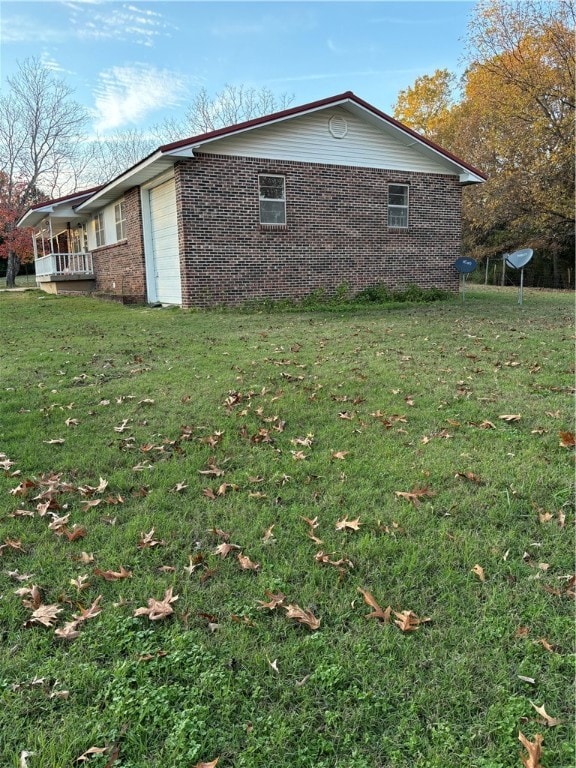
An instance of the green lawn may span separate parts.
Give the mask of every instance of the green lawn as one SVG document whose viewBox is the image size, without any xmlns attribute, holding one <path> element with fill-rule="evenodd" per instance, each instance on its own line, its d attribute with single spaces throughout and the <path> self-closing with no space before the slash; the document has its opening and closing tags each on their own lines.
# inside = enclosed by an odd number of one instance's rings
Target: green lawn
<svg viewBox="0 0 576 768">
<path fill-rule="evenodd" d="M 2 326 L 0 455 L 0 766 L 52 768 L 85 764 L 102 768 L 189 768 L 218 760 L 217 768 L 522 768 L 520 733 L 536 745 L 542 735 L 542 768 L 567 768 L 574 764 L 573 693 L 574 448 L 573 296 L 527 289 L 520 308 L 515 290 L 468 287 L 466 300 L 355 311 L 304 313 L 182 312 L 28 293 L 0 294 Z"/>
</svg>

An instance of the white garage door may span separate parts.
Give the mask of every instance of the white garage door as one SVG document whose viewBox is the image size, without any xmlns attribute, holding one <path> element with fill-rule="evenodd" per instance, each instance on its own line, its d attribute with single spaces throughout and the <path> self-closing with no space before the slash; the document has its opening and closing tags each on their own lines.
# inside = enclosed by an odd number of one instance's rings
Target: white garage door
<svg viewBox="0 0 576 768">
<path fill-rule="evenodd" d="M 156 292 L 156 301 L 169 304 L 181 304 L 181 287 L 176 202 L 175 185 L 174 178 L 155 187 L 149 193 L 153 271 Z"/>
</svg>

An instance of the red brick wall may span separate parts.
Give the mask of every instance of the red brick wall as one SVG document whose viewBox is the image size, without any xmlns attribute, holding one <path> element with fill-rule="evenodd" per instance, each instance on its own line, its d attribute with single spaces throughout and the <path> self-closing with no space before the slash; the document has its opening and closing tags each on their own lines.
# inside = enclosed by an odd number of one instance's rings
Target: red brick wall
<svg viewBox="0 0 576 768">
<path fill-rule="evenodd" d="M 142 228 L 142 219 L 139 187 L 135 187 L 124 194 L 126 222 L 126 240 L 92 250 L 96 282 L 96 291 L 108 296 L 135 302 L 144 302 L 146 298 L 145 264 Z"/>
<path fill-rule="evenodd" d="M 394 290 L 415 283 L 423 287 L 436 287 L 456 291 L 459 280 L 452 263 L 460 256 L 461 220 L 461 188 L 457 177 L 374 169 L 205 155 L 181 161 L 176 168 L 176 195 L 182 224 L 179 234 L 184 307 L 235 304 L 251 298 L 301 297 L 320 287 L 330 291 L 347 282 L 353 292 L 381 282 Z M 258 177 L 259 173 L 284 174 L 286 181 L 286 227 L 268 227 L 259 225 Z M 408 230 L 387 229 L 387 183 L 410 185 L 410 225 Z"/>
</svg>

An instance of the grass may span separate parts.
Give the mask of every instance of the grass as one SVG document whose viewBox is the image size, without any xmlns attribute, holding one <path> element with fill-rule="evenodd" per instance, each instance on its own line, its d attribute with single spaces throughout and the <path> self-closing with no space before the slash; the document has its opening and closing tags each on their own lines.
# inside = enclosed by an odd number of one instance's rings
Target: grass
<svg viewBox="0 0 576 768">
<path fill-rule="evenodd" d="M 29 768 L 70 766 L 91 747 L 108 748 L 86 758 L 96 768 L 191 768 L 202 761 L 241 768 L 507 768 L 521 765 L 519 731 L 531 741 L 543 734 L 542 766 L 563 768 L 573 764 L 573 614 L 569 577 L 573 570 L 573 450 L 561 445 L 559 433 L 573 431 L 573 308 L 570 294 L 526 290 L 521 308 L 514 290 L 468 288 L 466 300 L 341 312 L 190 312 L 118 305 L 30 292 L 0 295 L 3 322 L 1 440 L 5 469 L 0 479 L 0 765 L 17 767 L 24 750 Z M 371 617 L 360 588 L 386 607 L 432 619 L 410 633 Z M 261 609 L 267 590 L 321 619 L 317 631 L 288 617 L 286 608 Z M 169 617 L 155 622 L 133 613 L 172 589 L 178 598 Z M 14 591 L 38 586 L 42 603 L 62 609 L 49 628 L 29 621 L 38 602 Z M 66 641 L 54 633 L 99 598 L 93 617 L 78 624 L 78 637 Z M 133 577 L 110 582 L 93 571 L 119 571 L 123 566 Z M 240 548 L 221 558 L 215 550 L 225 539 Z M 65 531 L 48 528 L 55 517 L 70 514 Z M 243 570 L 236 555 L 240 551 L 260 568 Z M 549 728 L 533 704 L 562 722 Z M 335 527 L 343 519 L 360 522 L 358 530 Z M 28 479 L 34 484 L 22 495 L 13 492 Z M 36 506 L 52 499 L 52 507 L 42 516 Z M 319 562 L 320 551 L 340 565 Z M 73 524 L 86 529 L 75 539 Z"/>
</svg>

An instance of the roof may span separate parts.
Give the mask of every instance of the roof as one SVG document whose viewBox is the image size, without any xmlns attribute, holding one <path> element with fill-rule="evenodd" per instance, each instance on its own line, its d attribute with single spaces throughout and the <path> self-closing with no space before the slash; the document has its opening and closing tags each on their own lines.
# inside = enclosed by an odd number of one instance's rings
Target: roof
<svg viewBox="0 0 576 768">
<path fill-rule="evenodd" d="M 64 215 L 67 209 L 72 209 L 86 200 L 101 189 L 105 185 L 100 185 L 85 190 L 67 194 L 67 195 L 34 204 L 26 212 L 17 223 L 17 226 L 22 227 L 36 226 L 47 214 L 54 213 L 56 208 L 61 208 Z"/>
<path fill-rule="evenodd" d="M 129 189 L 146 183 L 164 171 L 170 169 L 181 157 L 191 157 L 205 145 L 225 137 L 230 137 L 331 107 L 342 106 L 378 126 L 411 137 L 422 151 L 448 162 L 460 176 L 462 183 L 475 183 L 485 181 L 487 177 L 478 169 L 361 99 L 349 90 L 337 95 L 260 117 L 160 146 L 153 152 L 106 184 L 76 195 L 83 198 L 74 202 L 74 209 L 80 214 L 95 211 L 112 202 Z M 72 200 L 74 195 L 55 201 L 49 201 L 33 208 L 20 220 L 19 225 L 28 217 L 30 211 L 44 209 L 46 214 L 50 205 L 65 200 Z"/>
</svg>

